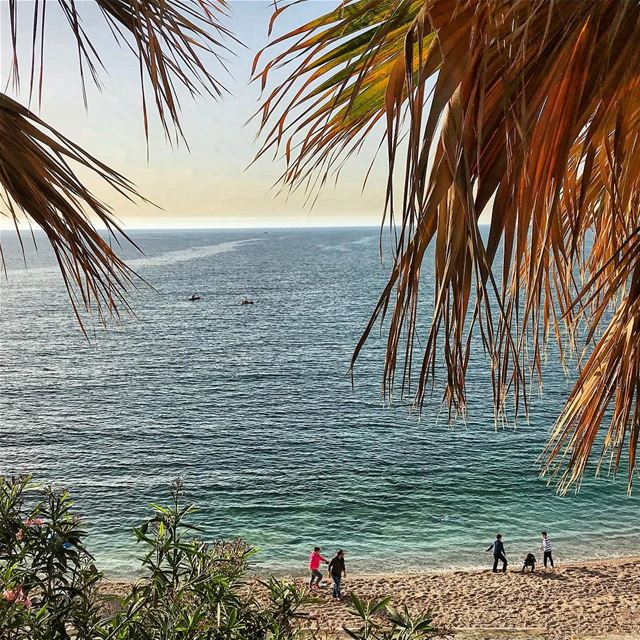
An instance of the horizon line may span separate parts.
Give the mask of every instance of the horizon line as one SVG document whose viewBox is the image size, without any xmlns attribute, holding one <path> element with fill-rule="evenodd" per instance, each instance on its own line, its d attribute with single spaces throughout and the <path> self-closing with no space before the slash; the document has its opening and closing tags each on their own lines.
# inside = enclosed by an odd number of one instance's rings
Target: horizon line
<svg viewBox="0 0 640 640">
<path fill-rule="evenodd" d="M 274 230 L 307 230 L 330 229 L 374 229 L 383 231 L 389 228 L 388 223 L 382 224 L 329 224 L 307 225 L 274 225 L 270 226 L 258 225 L 232 226 L 158 226 L 124 226 L 120 229 L 112 231 L 113 235 L 126 234 L 131 231 L 240 231 L 261 230 L 265 231 Z M 45 233 L 40 226 L 34 228 L 26 226 L 17 228 L 19 232 Z M 16 232 L 16 226 L 0 226 L 0 232 Z M 99 231 L 107 231 L 107 227 L 103 225 L 95 225 Z M 481 227 L 490 226 L 490 222 L 482 222 L 477 225 Z M 394 225 L 399 229 L 399 225 Z"/>
</svg>

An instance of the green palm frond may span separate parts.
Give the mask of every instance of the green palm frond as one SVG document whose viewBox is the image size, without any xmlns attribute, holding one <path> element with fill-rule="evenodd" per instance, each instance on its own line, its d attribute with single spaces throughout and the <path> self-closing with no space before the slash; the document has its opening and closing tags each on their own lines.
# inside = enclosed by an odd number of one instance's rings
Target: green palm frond
<svg viewBox="0 0 640 640">
<path fill-rule="evenodd" d="M 389 318 L 384 380 L 389 395 L 399 374 L 404 393 L 412 386 L 422 264 L 429 246 L 434 249 L 435 306 L 418 372 L 416 402 L 421 405 L 441 363 L 446 369 L 445 400 L 453 412 L 465 411 L 465 382 L 473 334 L 479 334 L 488 357 L 497 415 L 502 415 L 511 394 L 516 414 L 527 408 L 529 384 L 541 377 L 545 343 L 551 335 L 559 342 L 561 358 L 574 345 L 580 325 L 587 325 L 585 356 L 593 348 L 549 443 L 547 472 L 558 478 L 563 491 L 579 480 L 604 426 L 601 461 L 610 456 L 615 470 L 627 451 L 629 489 L 636 469 L 635 456 L 640 419 L 639 397 L 640 333 L 640 157 L 637 152 L 640 129 L 640 53 L 634 43 L 640 34 L 640 4 L 635 0 L 563 2 L 536 0 L 422 0 L 418 2 L 353 0 L 307 26 L 283 36 L 288 48 L 271 62 L 289 65 L 288 80 L 271 91 L 264 103 L 262 129 L 266 147 L 284 147 L 287 164 L 282 183 L 296 188 L 302 175 L 308 180 L 349 149 L 345 141 L 368 135 L 367 125 L 375 118 L 384 122 L 389 168 L 387 208 L 400 228 L 392 273 L 355 353 L 356 357 L 377 321 Z M 369 25 L 368 41 L 360 30 L 339 32 L 341 9 Z M 314 94 L 314 70 L 323 68 L 324 93 Z M 375 86 L 362 113 L 355 105 L 364 88 Z M 488 238 L 482 235 L 479 222 L 482 213 L 492 215 Z M 279 114 L 272 107 L 275 98 L 285 107 Z M 402 184 L 402 195 L 394 193 L 394 178 Z M 268 61 L 261 72 L 265 79 L 273 66 Z"/>
<path fill-rule="evenodd" d="M 288 164 L 281 181 L 292 188 L 302 187 L 311 190 L 339 171 L 345 160 L 357 151 L 385 115 L 385 96 L 390 75 L 404 74 L 402 43 L 408 27 L 420 10 L 421 1 L 364 0 L 344 4 L 321 18 L 312 21 L 274 40 L 270 46 L 276 46 L 283 42 L 294 41 L 290 47 L 259 67 L 266 50 L 259 53 L 254 62 L 254 77 L 265 87 L 272 71 L 284 66 L 293 67 L 286 81 L 272 90 L 265 98 L 259 111 L 264 138 L 258 157 L 270 151 L 276 155 L 282 150 Z M 276 12 L 281 13 L 288 5 Z"/>
</svg>

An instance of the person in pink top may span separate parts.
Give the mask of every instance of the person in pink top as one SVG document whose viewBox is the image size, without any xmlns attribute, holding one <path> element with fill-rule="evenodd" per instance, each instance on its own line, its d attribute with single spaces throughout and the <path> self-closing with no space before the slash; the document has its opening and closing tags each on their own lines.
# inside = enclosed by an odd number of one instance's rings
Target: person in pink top
<svg viewBox="0 0 640 640">
<path fill-rule="evenodd" d="M 309 561 L 310 581 L 310 588 L 318 587 L 322 579 L 322 574 L 319 570 L 321 561 L 328 565 L 328 561 L 320 555 L 320 547 L 314 547 L 313 551 L 310 555 Z"/>
</svg>

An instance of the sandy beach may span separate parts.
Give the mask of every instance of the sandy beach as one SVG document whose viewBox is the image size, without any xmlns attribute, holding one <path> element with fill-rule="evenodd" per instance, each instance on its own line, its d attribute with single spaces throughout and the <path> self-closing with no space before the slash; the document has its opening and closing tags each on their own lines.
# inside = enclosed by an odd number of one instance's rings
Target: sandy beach
<svg viewBox="0 0 640 640">
<path fill-rule="evenodd" d="M 343 625 L 357 627 L 357 620 L 348 613 L 350 592 L 366 599 L 378 599 L 390 595 L 396 606 L 405 604 L 413 611 L 431 610 L 436 624 L 466 638 L 482 639 L 497 638 L 546 638 L 551 639 L 640 637 L 640 558 L 622 558 L 559 565 L 555 570 L 537 569 L 534 574 L 522 573 L 514 566 L 505 574 L 494 574 L 488 570 L 385 574 L 349 574 L 344 582 L 345 594 L 341 601 L 332 601 L 330 588 L 326 580 L 318 595 L 318 601 L 304 608 L 310 615 L 309 626 L 326 634 L 340 636 Z M 109 593 L 122 593 L 127 583 L 107 582 L 103 588 Z M 302 575 L 295 580 L 303 581 Z"/>
</svg>

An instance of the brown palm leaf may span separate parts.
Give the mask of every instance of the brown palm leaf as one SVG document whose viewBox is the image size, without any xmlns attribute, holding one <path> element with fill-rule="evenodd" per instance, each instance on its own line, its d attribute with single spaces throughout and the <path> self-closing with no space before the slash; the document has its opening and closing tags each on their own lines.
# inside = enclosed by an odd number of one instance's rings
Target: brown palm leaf
<svg viewBox="0 0 640 640">
<path fill-rule="evenodd" d="M 637 151 L 640 128 L 640 52 L 635 44 L 640 34 L 640 4 L 635 0 L 585 0 L 581 2 L 534 0 L 421 0 L 417 2 L 352 0 L 333 12 L 278 39 L 289 47 L 260 70 L 264 82 L 274 64 L 291 66 L 289 80 L 272 90 L 263 104 L 265 148 L 284 148 L 287 164 L 283 183 L 293 189 L 344 156 L 367 135 L 373 119 L 383 121 L 389 168 L 387 203 L 399 227 L 393 270 L 355 353 L 354 360 L 376 322 L 390 315 L 384 380 L 386 393 L 391 394 L 400 361 L 403 392 L 410 388 L 421 286 L 420 271 L 428 247 L 434 247 L 435 305 L 419 370 L 416 401 L 421 405 L 442 361 L 446 369 L 445 397 L 452 411 L 465 411 L 465 379 L 473 334 L 479 332 L 489 359 L 497 414 L 505 412 L 510 393 L 516 415 L 528 401 L 528 385 L 541 376 L 545 342 L 552 334 L 558 342 L 562 359 L 586 327 L 585 348 L 592 351 L 551 438 L 547 472 L 558 473 L 564 491 L 580 478 L 604 422 L 610 424 L 601 445 L 616 469 L 627 449 L 629 488 L 634 477 L 639 411 L 638 344 L 640 244 L 640 156 Z M 482 235 L 478 219 L 485 212 L 492 214 L 489 236 Z M 364 107 L 357 104 L 364 86 L 375 86 Z M 399 178 L 403 188 L 401 197 L 392 188 Z M 364 26 L 349 27 L 352 15 Z"/>
<path fill-rule="evenodd" d="M 128 198 L 140 198 L 132 184 L 116 171 L 102 163 L 5 94 L 0 94 L 0 185 L 4 194 L 5 215 L 12 217 L 20 234 L 18 223 L 25 217 L 43 229 L 53 248 L 77 315 L 79 306 L 89 307 L 96 303 L 99 314 L 117 312 L 118 307 L 126 303 L 125 292 L 133 274 L 117 256 L 108 238 L 104 238 L 92 224 L 96 220 L 106 226 L 109 235 L 116 233 L 128 240 L 107 205 L 97 200 L 73 171 L 79 167 L 91 170 Z M 221 55 L 226 48 L 222 40 L 232 37 L 220 21 L 226 10 L 225 0 L 91 0 L 98 6 L 115 41 L 130 49 L 132 61 L 140 70 L 144 127 L 148 136 L 147 90 L 151 88 L 159 117 L 168 138 L 173 134 L 183 138 L 179 116 L 181 91 L 196 96 L 204 92 L 218 98 L 225 90 L 210 70 L 208 56 L 222 63 Z M 64 13 L 77 46 L 79 67 L 83 90 L 87 73 L 98 84 L 100 67 L 105 66 L 104 54 L 94 47 L 83 26 L 82 12 L 88 3 L 71 0 L 57 0 L 57 6 Z M 35 0 L 30 6 L 28 17 L 31 21 L 30 99 L 36 87 L 39 97 L 42 93 L 46 14 L 57 7 L 47 0 Z M 19 12 L 26 6 L 16 0 L 8 0 L 9 28 L 13 50 L 11 72 L 15 86 L 20 82 L 19 44 Z"/>
<path fill-rule="evenodd" d="M 131 272 L 113 250 L 111 245 L 91 224 L 89 216 L 93 215 L 104 223 L 109 233 L 122 232 L 109 209 L 92 195 L 73 171 L 72 165 L 81 166 L 98 174 L 111 186 L 129 199 L 136 195 L 133 186 L 124 177 L 103 164 L 46 124 L 30 111 L 4 94 L 0 94 L 0 182 L 3 192 L 2 201 L 17 224 L 25 211 L 32 221 L 44 231 L 53 249 L 77 314 L 78 306 L 91 307 L 94 302 L 100 315 L 103 309 L 117 312 L 118 305 L 126 302 L 123 294 L 131 279 Z"/>
</svg>

